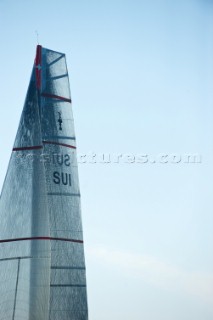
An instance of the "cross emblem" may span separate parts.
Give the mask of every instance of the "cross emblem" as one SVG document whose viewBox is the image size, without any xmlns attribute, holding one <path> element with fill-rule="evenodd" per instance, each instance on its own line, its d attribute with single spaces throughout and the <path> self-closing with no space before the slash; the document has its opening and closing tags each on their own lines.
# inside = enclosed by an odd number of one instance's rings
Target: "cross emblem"
<svg viewBox="0 0 213 320">
<path fill-rule="evenodd" d="M 35 67 L 40 71 L 41 69 L 41 65 L 39 64 Z"/>
</svg>

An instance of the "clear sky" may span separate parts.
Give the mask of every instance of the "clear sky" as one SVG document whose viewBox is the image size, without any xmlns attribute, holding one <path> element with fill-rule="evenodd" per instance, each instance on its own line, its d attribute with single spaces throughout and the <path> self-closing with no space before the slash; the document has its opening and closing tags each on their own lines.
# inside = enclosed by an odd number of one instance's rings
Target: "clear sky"
<svg viewBox="0 0 213 320">
<path fill-rule="evenodd" d="M 13 1 L 9 0 L 0 0 L 0 37 L 1 41 L 0 62 L 1 109 L 0 118 L 0 185 L 2 185 L 19 121 L 31 72 L 37 42 L 35 30 L 39 32 L 39 43 L 45 47 L 66 53 L 69 70 L 77 139 L 79 154 L 87 154 L 87 163 L 79 163 L 85 245 L 90 320 L 213 320 L 213 145 L 213 2 L 209 0 L 62 0 Z M 100 163 L 98 156 L 95 163 L 90 163 L 90 152 L 97 154 L 120 154 L 119 163 Z M 201 155 L 201 163 L 184 163 L 184 155 L 193 154 Z M 136 162 L 126 163 L 138 159 L 138 155 L 148 155 L 148 163 Z M 182 160 L 173 164 L 174 154 Z"/>
</svg>

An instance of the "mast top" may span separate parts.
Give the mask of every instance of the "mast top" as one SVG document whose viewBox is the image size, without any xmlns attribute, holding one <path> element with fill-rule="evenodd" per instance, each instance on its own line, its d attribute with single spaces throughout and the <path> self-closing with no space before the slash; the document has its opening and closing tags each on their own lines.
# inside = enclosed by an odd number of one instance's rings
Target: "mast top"
<svg viewBox="0 0 213 320">
<path fill-rule="evenodd" d="M 36 52 L 35 64 L 36 80 L 36 85 L 37 89 L 41 89 L 41 76 L 42 60 L 42 47 L 41 45 L 37 45 Z"/>
<path fill-rule="evenodd" d="M 37 44 L 39 44 L 39 34 L 37 30 L 35 30 L 35 31 L 37 38 Z"/>
</svg>

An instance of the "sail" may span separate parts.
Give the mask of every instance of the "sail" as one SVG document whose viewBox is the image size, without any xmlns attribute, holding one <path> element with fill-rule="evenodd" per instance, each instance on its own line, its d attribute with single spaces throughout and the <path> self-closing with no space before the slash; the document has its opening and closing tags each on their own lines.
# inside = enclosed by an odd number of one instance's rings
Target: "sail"
<svg viewBox="0 0 213 320">
<path fill-rule="evenodd" d="M 81 215 L 80 208 L 80 198 L 76 154 L 76 143 L 74 130 L 68 74 L 65 55 L 42 47 L 37 45 L 36 57 L 27 94 L 25 103 L 0 199 L 0 319 L 61 320 L 88 320 L 85 266 Z"/>
</svg>

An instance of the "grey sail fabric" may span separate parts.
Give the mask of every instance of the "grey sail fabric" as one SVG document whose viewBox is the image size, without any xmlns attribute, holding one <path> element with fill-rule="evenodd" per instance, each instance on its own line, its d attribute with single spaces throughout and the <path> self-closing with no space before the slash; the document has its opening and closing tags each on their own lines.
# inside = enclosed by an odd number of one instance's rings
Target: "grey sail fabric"
<svg viewBox="0 0 213 320">
<path fill-rule="evenodd" d="M 0 204 L 0 319 L 45 320 L 88 320 L 85 266 L 82 227 L 80 208 L 80 196 L 77 167 L 75 138 L 68 76 L 65 55 L 54 51 L 37 46 L 36 57 L 24 107 L 1 195 Z"/>
</svg>

